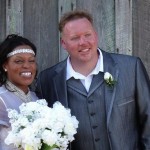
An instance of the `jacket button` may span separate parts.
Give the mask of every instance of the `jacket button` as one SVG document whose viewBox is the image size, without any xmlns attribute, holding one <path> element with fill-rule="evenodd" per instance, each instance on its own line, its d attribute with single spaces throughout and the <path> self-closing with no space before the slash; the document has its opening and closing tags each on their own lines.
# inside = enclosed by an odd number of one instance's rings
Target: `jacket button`
<svg viewBox="0 0 150 150">
<path fill-rule="evenodd" d="M 101 139 L 99 138 L 97 138 L 96 137 L 95 142 L 97 142 Z"/>
<path fill-rule="evenodd" d="M 93 125 L 92 128 L 95 129 L 99 126 L 96 125 Z"/>
<path fill-rule="evenodd" d="M 96 114 L 93 112 L 92 111 L 91 116 L 94 116 Z"/>
<path fill-rule="evenodd" d="M 88 102 L 89 104 L 93 103 L 93 100 L 89 100 Z"/>
</svg>

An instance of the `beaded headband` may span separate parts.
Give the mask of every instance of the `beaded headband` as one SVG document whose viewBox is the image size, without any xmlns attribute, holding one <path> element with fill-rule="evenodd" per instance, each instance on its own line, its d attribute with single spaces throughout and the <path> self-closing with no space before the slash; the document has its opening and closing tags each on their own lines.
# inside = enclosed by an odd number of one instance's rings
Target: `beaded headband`
<svg viewBox="0 0 150 150">
<path fill-rule="evenodd" d="M 15 50 L 7 54 L 7 58 L 16 54 L 21 53 L 30 53 L 34 55 L 35 55 L 35 52 L 31 49 L 18 49 L 16 50 Z"/>
</svg>

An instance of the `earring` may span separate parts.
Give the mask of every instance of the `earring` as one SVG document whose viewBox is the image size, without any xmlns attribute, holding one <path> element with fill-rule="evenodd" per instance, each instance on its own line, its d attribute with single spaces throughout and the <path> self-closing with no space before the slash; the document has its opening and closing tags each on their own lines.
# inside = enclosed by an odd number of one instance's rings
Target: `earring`
<svg viewBox="0 0 150 150">
<path fill-rule="evenodd" d="M 4 68 L 4 71 L 7 72 L 7 70 L 8 69 Z"/>
</svg>

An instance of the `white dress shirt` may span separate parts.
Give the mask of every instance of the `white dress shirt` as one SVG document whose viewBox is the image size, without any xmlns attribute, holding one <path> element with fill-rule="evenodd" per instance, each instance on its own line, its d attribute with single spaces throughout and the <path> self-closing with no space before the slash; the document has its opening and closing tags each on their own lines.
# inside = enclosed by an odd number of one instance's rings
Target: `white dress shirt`
<svg viewBox="0 0 150 150">
<path fill-rule="evenodd" d="M 96 75 L 100 72 L 104 72 L 103 60 L 103 56 L 101 51 L 102 50 L 98 49 L 99 53 L 99 56 L 98 61 L 95 68 L 93 70 L 88 76 L 85 76 L 75 71 L 74 70 L 71 64 L 70 60 L 70 56 L 68 57 L 67 62 L 67 67 L 66 80 L 68 80 L 72 77 L 74 77 L 76 79 L 80 79 L 80 80 L 84 86 L 88 93 L 92 80 L 94 74 L 95 75 Z"/>
</svg>

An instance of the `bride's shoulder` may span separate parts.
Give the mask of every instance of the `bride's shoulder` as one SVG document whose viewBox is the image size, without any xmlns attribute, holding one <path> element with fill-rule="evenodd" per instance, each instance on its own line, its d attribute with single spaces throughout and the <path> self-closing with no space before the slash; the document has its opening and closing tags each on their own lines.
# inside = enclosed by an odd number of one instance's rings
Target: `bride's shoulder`
<svg viewBox="0 0 150 150">
<path fill-rule="evenodd" d="M 32 101 L 33 100 L 35 101 L 39 99 L 36 95 L 36 93 L 32 91 L 30 91 L 32 97 Z"/>
</svg>

